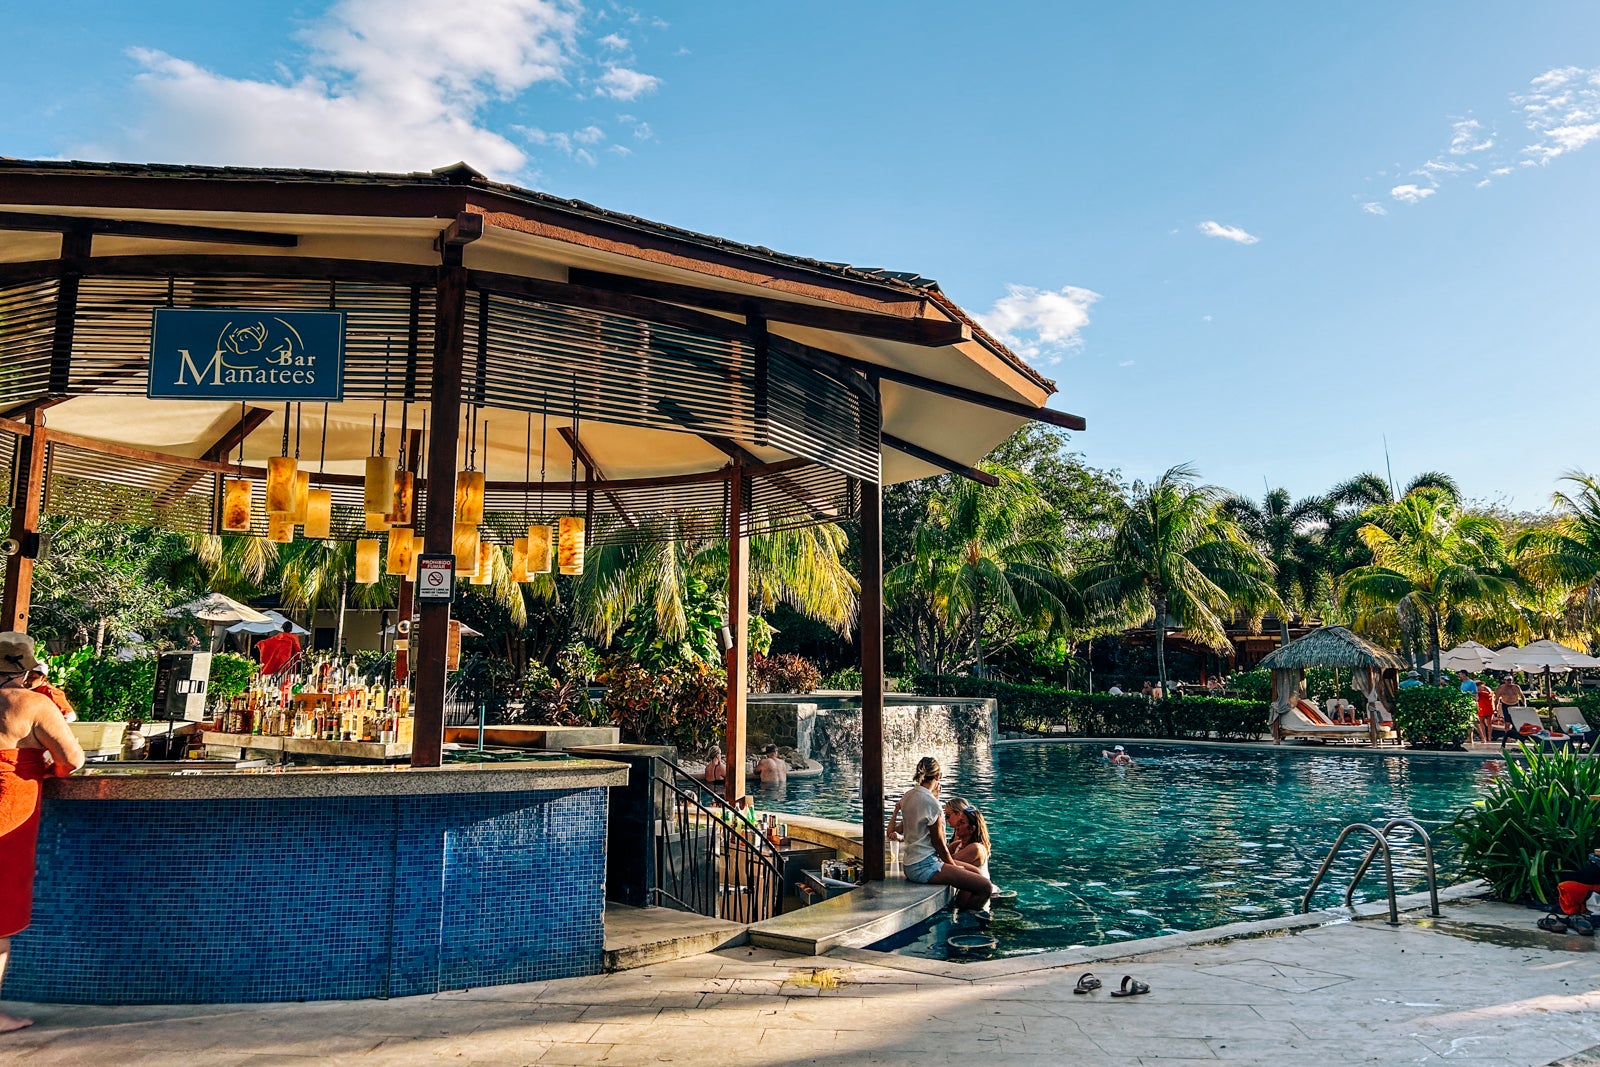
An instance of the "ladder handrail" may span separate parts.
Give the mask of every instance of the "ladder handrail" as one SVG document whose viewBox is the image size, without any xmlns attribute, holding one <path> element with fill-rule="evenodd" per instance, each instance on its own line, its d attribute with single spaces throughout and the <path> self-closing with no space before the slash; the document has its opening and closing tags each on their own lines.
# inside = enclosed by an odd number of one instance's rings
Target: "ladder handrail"
<svg viewBox="0 0 1600 1067">
<path fill-rule="evenodd" d="M 1413 829 L 1420 838 L 1425 850 L 1426 869 L 1431 905 L 1430 915 L 1436 918 L 1441 916 L 1437 886 L 1436 870 L 1430 834 L 1415 818 L 1400 817 L 1389 820 L 1380 831 L 1385 841 L 1396 828 Z M 1378 847 L 1375 843 L 1368 851 L 1355 873 L 1345 895 L 1345 907 L 1351 907 L 1354 892 L 1376 854 Z"/>
<path fill-rule="evenodd" d="M 1391 853 L 1389 841 L 1378 829 L 1366 823 L 1352 823 L 1342 830 L 1302 898 L 1301 913 L 1309 913 L 1311 900 L 1318 886 L 1327 873 L 1342 846 L 1352 833 L 1359 831 L 1370 833 L 1376 839 L 1372 850 L 1383 849 L 1390 916 L 1389 925 L 1398 926 L 1399 922 Z"/>
</svg>

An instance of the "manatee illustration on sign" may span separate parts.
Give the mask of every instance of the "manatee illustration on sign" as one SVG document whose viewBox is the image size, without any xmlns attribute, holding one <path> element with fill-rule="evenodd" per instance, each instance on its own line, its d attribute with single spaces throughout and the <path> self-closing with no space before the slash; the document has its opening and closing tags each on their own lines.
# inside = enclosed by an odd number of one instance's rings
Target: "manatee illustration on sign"
<svg viewBox="0 0 1600 1067">
<path fill-rule="evenodd" d="M 251 309 L 194 309 L 160 308 L 154 311 L 148 396 L 160 398 L 291 401 L 341 401 L 345 313 L 337 311 L 274 311 Z"/>
</svg>

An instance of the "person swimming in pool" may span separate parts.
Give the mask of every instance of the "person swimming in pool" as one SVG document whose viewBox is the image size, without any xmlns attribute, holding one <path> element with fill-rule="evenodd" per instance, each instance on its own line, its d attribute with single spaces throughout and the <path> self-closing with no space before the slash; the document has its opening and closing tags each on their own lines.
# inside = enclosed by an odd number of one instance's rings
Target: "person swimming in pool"
<svg viewBox="0 0 1600 1067">
<path fill-rule="evenodd" d="M 1102 754 L 1104 759 L 1113 764 L 1120 765 L 1131 765 L 1134 761 L 1127 753 L 1123 745 L 1118 744 L 1111 750 L 1103 750 Z"/>
</svg>

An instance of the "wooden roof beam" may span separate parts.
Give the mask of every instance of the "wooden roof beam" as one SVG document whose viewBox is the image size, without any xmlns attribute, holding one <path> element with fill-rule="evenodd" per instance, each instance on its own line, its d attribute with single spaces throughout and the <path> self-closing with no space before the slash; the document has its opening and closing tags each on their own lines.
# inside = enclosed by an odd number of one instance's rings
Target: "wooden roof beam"
<svg viewBox="0 0 1600 1067">
<path fill-rule="evenodd" d="M 930 347 L 940 347 L 972 339 L 971 331 L 965 324 L 951 320 L 904 317 L 730 293 L 693 285 L 659 281 L 578 268 L 569 269 L 568 282 L 582 287 L 745 315 L 757 315 L 767 320 Z"/>
<path fill-rule="evenodd" d="M 989 473 L 948 458 L 921 446 L 883 432 L 881 436 L 882 443 L 886 446 L 911 456 L 931 465 L 959 475 L 984 486 L 992 487 L 999 484 L 998 478 Z"/>
<path fill-rule="evenodd" d="M 255 430 L 272 416 L 274 410 L 265 408 L 248 408 L 241 420 L 232 426 L 203 453 L 201 459 L 208 462 L 225 461 L 229 452 L 240 445 Z M 179 476 L 153 500 L 153 507 L 166 508 L 173 506 L 195 485 L 205 477 L 205 471 L 191 471 Z"/>
<path fill-rule="evenodd" d="M 807 493 L 806 488 L 780 472 L 774 472 L 767 475 L 777 487 L 793 500 L 807 509 L 813 518 L 835 520 L 839 517 L 838 509 L 829 504 L 815 500 Z M 760 467 L 763 462 L 736 441 L 722 436 L 701 434 L 700 438 L 726 454 L 732 459 L 748 468 Z"/>
<path fill-rule="evenodd" d="M 604 483 L 605 477 L 591 455 L 571 427 L 558 427 L 558 433 L 577 459 L 585 468 L 588 481 L 594 483 Z M 613 492 L 603 490 L 604 494 L 623 521 L 631 528 L 637 528 L 638 522 L 629 513 L 618 495 Z"/>
<path fill-rule="evenodd" d="M 161 240 L 235 244 L 271 247 L 296 247 L 300 238 L 295 234 L 218 227 L 20 212 L 0 212 L 0 230 L 36 232 L 53 232 L 86 231 L 95 235 L 120 236 Z"/>
</svg>

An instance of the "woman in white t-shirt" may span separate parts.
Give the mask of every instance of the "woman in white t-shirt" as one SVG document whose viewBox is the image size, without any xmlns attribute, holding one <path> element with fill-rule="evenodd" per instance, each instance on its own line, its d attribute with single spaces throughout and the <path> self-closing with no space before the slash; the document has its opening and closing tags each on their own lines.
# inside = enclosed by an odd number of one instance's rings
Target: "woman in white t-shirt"
<svg viewBox="0 0 1600 1067">
<path fill-rule="evenodd" d="M 950 885 L 957 890 L 956 907 L 976 911 L 984 907 L 993 892 L 993 884 L 974 868 L 954 861 L 945 838 L 943 810 L 937 795 L 941 774 L 938 761 L 930 756 L 919 760 L 914 778 L 916 785 L 903 796 L 897 806 L 899 826 L 892 826 L 891 831 L 898 831 L 903 837 L 902 859 L 905 878 L 915 883 Z"/>
</svg>

